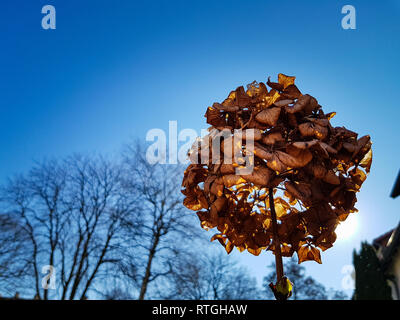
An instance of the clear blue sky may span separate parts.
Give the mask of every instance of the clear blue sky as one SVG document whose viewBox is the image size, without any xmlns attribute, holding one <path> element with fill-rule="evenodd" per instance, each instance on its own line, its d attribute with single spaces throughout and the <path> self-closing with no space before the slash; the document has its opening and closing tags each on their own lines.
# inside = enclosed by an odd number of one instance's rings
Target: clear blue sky
<svg viewBox="0 0 400 320">
<path fill-rule="evenodd" d="M 132 137 L 143 139 L 150 128 L 168 128 L 168 120 L 178 120 L 178 129 L 189 128 L 199 130 L 206 127 L 204 115 L 207 106 L 226 97 L 230 90 L 253 81 L 266 81 L 267 76 L 276 77 L 279 72 L 296 76 L 299 89 L 315 96 L 326 111 L 337 111 L 333 123 L 372 137 L 374 157 L 371 173 L 358 197 L 359 229 L 350 239 L 341 241 L 322 255 L 323 265 L 305 262 L 309 272 L 325 285 L 340 288 L 342 266 L 351 263 L 353 247 L 358 247 L 361 240 L 371 240 L 395 226 L 400 220 L 399 200 L 388 198 L 399 168 L 399 93 L 400 5 L 398 1 L 230 1 L 111 1 L 7 0 L 0 3 L 0 179 L 28 169 L 33 161 L 48 156 L 63 156 L 75 152 L 115 152 Z M 236 254 L 260 281 L 265 272 L 265 267 L 272 259 L 269 253 L 256 257 Z M 47 3 L 56 7 L 57 30 L 42 30 L 41 25 L 41 9 Z M 341 9 L 346 3 L 356 7 L 357 30 L 341 29 Z"/>
</svg>

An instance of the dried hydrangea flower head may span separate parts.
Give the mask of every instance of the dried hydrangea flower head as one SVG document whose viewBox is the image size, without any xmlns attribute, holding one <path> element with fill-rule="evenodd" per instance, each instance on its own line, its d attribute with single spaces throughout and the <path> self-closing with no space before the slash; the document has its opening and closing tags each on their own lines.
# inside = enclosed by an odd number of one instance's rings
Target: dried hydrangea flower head
<svg viewBox="0 0 400 320">
<path fill-rule="evenodd" d="M 336 239 L 335 229 L 339 223 L 345 221 L 349 214 L 355 211 L 356 195 L 369 172 L 372 160 L 371 142 L 369 135 L 358 138 L 358 134 L 343 127 L 333 127 L 330 122 L 335 112 L 325 114 L 318 102 L 313 96 L 301 93 L 294 83 L 295 77 L 279 74 L 277 83 L 268 80 L 266 84 L 253 82 L 245 90 L 242 86 L 231 92 L 222 103 L 214 103 L 206 112 L 207 123 L 211 125 L 208 135 L 196 142 L 189 154 L 192 162 L 185 171 L 181 191 L 185 195 L 184 206 L 196 212 L 204 229 L 218 228 L 211 240 L 218 240 L 229 254 L 235 246 L 240 251 L 246 250 L 257 256 L 263 250 L 270 250 L 276 255 L 275 245 L 280 245 L 279 255 L 290 257 L 296 252 L 300 263 L 307 260 L 313 260 L 321 263 L 320 250 L 324 251 L 332 246 Z M 243 166 L 243 159 L 250 156 L 254 167 L 251 173 L 239 174 L 237 169 Z M 203 141 L 215 143 L 221 132 L 225 133 L 222 143 L 218 139 L 218 152 L 212 147 L 198 148 Z M 245 133 L 239 141 L 233 139 L 238 129 Z M 252 146 L 250 150 L 246 136 L 251 130 Z M 274 215 L 276 215 L 275 225 L 277 241 L 274 236 Z M 226 162 L 228 150 L 230 162 Z"/>
</svg>

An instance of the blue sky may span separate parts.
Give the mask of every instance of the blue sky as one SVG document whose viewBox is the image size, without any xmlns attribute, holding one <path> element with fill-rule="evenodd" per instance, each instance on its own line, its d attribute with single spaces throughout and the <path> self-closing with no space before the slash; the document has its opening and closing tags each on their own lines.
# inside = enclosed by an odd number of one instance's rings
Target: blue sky
<svg viewBox="0 0 400 320">
<path fill-rule="evenodd" d="M 389 195 L 399 168 L 398 134 L 400 114 L 398 100 L 399 85 L 400 3 L 395 1 L 235 1 L 150 1 L 33 1 L 9 0 L 1 2 L 0 25 L 1 48 L 0 53 L 0 178 L 3 182 L 7 176 L 29 169 L 33 161 L 52 156 L 64 156 L 74 152 L 117 152 L 123 143 L 133 138 L 144 139 L 148 130 L 154 128 L 168 129 L 168 120 L 178 120 L 178 129 L 192 128 L 198 131 L 207 127 L 203 116 L 207 107 L 214 102 L 223 100 L 231 90 L 256 80 L 265 81 L 270 75 L 274 80 L 279 72 L 298 77 L 296 83 L 302 92 L 315 96 L 326 111 L 337 111 L 333 124 L 346 127 L 362 135 L 370 133 L 373 143 L 374 159 L 371 173 L 358 196 L 358 229 L 348 240 L 339 240 L 334 247 L 322 254 L 323 264 L 304 263 L 309 273 L 326 285 L 340 289 L 342 267 L 352 262 L 352 251 L 363 240 L 370 240 L 392 228 L 400 221 L 399 200 L 392 200 Z M 259 280 L 266 274 L 265 266 L 273 259 L 269 252 L 258 257 L 235 253 Z M 57 30 L 42 30 L 41 25 L 41 7 L 47 3 L 56 6 Z M 356 8 L 357 30 L 341 29 L 341 7 L 350 3 Z"/>
</svg>

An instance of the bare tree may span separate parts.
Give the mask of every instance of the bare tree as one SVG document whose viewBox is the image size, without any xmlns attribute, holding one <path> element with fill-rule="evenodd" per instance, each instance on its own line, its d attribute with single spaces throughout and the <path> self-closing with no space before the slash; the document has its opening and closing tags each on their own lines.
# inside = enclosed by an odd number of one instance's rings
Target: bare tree
<svg viewBox="0 0 400 320">
<path fill-rule="evenodd" d="M 126 250 L 128 258 L 123 260 L 120 266 L 123 273 L 138 286 L 138 300 L 144 299 L 151 283 L 157 279 L 167 276 L 172 271 L 169 262 L 171 253 L 176 242 L 183 243 L 196 237 L 197 233 L 193 227 L 193 218 L 182 204 L 183 199 L 180 190 L 183 169 L 179 166 L 156 164 L 151 164 L 146 160 L 144 150 L 137 142 L 126 147 L 123 154 L 125 172 L 124 177 L 124 192 L 135 198 L 135 202 L 141 205 L 137 207 L 138 213 L 142 217 L 141 226 L 141 234 L 137 241 Z M 126 224 L 128 235 L 131 231 L 129 220 Z"/>
<path fill-rule="evenodd" d="M 84 299 L 103 266 L 109 263 L 117 263 L 120 258 L 118 251 L 123 241 L 118 230 L 122 229 L 122 222 L 126 216 L 132 215 L 133 204 L 131 199 L 121 192 L 121 167 L 101 157 L 90 157 L 74 156 L 61 163 L 54 161 L 46 161 L 35 166 L 26 177 L 21 177 L 11 180 L 3 190 L 1 199 L 4 207 L 8 209 L 8 214 L 18 220 L 29 239 L 29 257 L 25 257 L 30 261 L 30 275 L 33 280 L 35 295 L 40 299 L 49 299 L 49 291 L 42 283 L 42 267 L 46 265 L 54 266 L 60 285 L 53 296 L 62 299 Z"/>
<path fill-rule="evenodd" d="M 40 283 L 39 256 L 43 255 L 43 251 L 40 247 L 39 241 L 47 242 L 43 234 L 42 226 L 45 226 L 44 216 L 39 216 L 39 213 L 33 208 L 36 200 L 27 177 L 21 175 L 9 180 L 7 186 L 2 188 L 1 197 L 1 205 L 8 216 L 12 217 L 13 220 L 18 221 L 29 240 L 29 246 L 26 251 L 26 255 L 22 255 L 22 257 L 16 257 L 16 259 L 29 261 L 29 269 L 25 276 L 29 277 L 30 274 L 33 279 L 35 295 L 40 298 Z M 32 289 L 30 281 L 27 285 L 28 288 Z"/>
<path fill-rule="evenodd" d="M 24 231 L 18 221 L 8 214 L 2 213 L 4 214 L 0 214 L 0 288 L 0 292 L 12 295 L 15 293 L 15 287 L 21 284 L 23 277 L 26 273 L 29 265 L 28 261 L 22 261 L 18 258 L 22 256 L 27 252 L 25 250 L 28 240 Z"/>
<path fill-rule="evenodd" d="M 254 299 L 259 298 L 259 291 L 257 287 L 255 279 L 250 277 L 246 269 L 237 265 L 236 261 L 224 251 L 209 253 L 205 250 L 202 254 L 197 251 L 185 252 L 176 250 L 173 260 L 173 271 L 169 277 L 168 283 L 160 293 L 162 297 L 167 299 L 208 300 Z"/>
<path fill-rule="evenodd" d="M 327 290 L 324 286 L 313 278 L 306 275 L 305 267 L 297 263 L 297 258 L 292 257 L 285 262 L 285 275 L 294 283 L 293 292 L 293 299 L 296 300 L 344 300 L 348 298 L 344 292 L 332 289 Z M 264 279 L 264 291 L 267 297 L 272 299 L 274 298 L 272 292 L 269 287 L 269 283 L 274 281 L 276 274 L 275 266 L 273 263 L 268 267 L 271 271 Z"/>
<path fill-rule="evenodd" d="M 153 165 L 146 161 L 142 148 L 137 143 L 125 149 L 122 163 L 109 161 L 101 157 L 74 156 L 62 161 L 46 161 L 36 164 L 26 175 L 12 178 L 0 192 L 1 211 L 0 220 L 0 230 L 5 230 L 0 236 L 0 277 L 24 279 L 18 290 L 24 294 L 41 299 L 86 299 L 89 292 L 108 299 L 127 299 L 136 296 L 140 299 L 151 296 L 151 285 L 179 277 L 181 287 L 192 286 L 197 280 L 196 292 L 188 293 L 188 289 L 178 296 L 195 298 L 232 299 L 247 296 L 250 280 L 235 266 L 236 275 L 229 270 L 234 266 L 221 256 L 199 260 L 194 263 L 177 264 L 196 242 L 201 232 L 193 225 L 199 222 L 182 204 L 180 189 L 182 167 L 157 164 Z M 53 266 L 56 277 L 56 290 L 45 289 L 43 266 Z M 105 290 L 109 283 L 114 290 Z M 232 282 L 228 285 L 227 274 Z M 208 271 L 205 277 L 204 268 Z"/>
<path fill-rule="evenodd" d="M 137 144 L 126 148 L 121 161 L 111 161 L 98 156 L 73 156 L 61 161 L 44 161 L 35 165 L 27 174 L 11 178 L 0 192 L 0 279 L 7 277 L 15 290 L 26 296 L 42 299 L 85 299 L 89 296 L 111 299 L 165 297 L 167 291 L 158 290 L 159 283 L 171 287 L 171 278 L 176 280 L 172 291 L 175 298 L 218 299 L 238 299 L 254 297 L 255 285 L 248 274 L 233 264 L 225 254 L 213 256 L 201 256 L 193 251 L 194 247 L 206 245 L 200 243 L 201 229 L 196 226 L 199 222 L 182 204 L 181 186 L 182 168 L 178 166 L 151 164 L 147 162 L 142 148 Z M 44 266 L 52 266 L 56 279 L 56 290 L 47 289 L 44 271 Z M 3 280 L 1 291 L 6 292 Z M 15 278 L 20 282 L 16 286 Z"/>
<path fill-rule="evenodd" d="M 103 296 L 105 300 L 131 300 L 133 299 L 129 292 L 119 287 L 114 287 L 114 288 L 106 290 L 105 293 L 102 293 L 102 297 Z"/>
</svg>

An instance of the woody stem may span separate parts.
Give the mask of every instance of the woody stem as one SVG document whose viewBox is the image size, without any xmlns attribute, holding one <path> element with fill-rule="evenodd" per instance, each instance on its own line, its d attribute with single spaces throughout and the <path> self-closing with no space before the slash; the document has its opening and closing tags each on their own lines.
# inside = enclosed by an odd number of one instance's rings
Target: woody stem
<svg viewBox="0 0 400 320">
<path fill-rule="evenodd" d="M 277 220 L 274 202 L 273 193 L 273 188 L 269 188 L 269 204 L 271 212 L 272 225 L 273 237 L 274 248 L 275 258 L 276 269 L 277 281 L 279 281 L 283 276 L 283 264 L 282 259 L 280 242 L 278 234 Z"/>
</svg>

